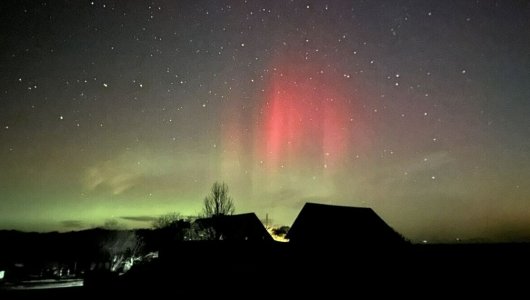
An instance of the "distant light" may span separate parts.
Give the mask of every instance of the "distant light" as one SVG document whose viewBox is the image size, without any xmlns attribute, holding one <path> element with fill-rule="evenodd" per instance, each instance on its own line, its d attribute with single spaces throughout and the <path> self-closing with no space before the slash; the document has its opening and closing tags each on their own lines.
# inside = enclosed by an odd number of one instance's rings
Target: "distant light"
<svg viewBox="0 0 530 300">
<path fill-rule="evenodd" d="M 4 278 L 5 276 L 5 271 L 4 270 L 0 270 L 0 280 Z"/>
<path fill-rule="evenodd" d="M 427 244 L 429 242 L 427 240 L 423 240 L 422 242 L 423 244 Z"/>
</svg>

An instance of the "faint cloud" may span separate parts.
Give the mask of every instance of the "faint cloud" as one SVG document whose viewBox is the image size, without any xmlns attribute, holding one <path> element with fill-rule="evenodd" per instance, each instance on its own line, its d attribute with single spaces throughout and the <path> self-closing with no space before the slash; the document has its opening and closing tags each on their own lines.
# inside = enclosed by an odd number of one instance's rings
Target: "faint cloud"
<svg viewBox="0 0 530 300">
<path fill-rule="evenodd" d="M 121 164 L 113 161 L 105 161 L 87 170 L 84 179 L 84 186 L 89 190 L 94 190 L 98 188 L 107 188 L 115 195 L 121 194 L 134 186 L 137 181 L 141 176 L 138 170 L 135 170 L 126 165 Z"/>
<path fill-rule="evenodd" d="M 131 221 L 144 222 L 151 222 L 157 219 L 156 217 L 150 216 L 121 216 L 120 219 Z"/>
<path fill-rule="evenodd" d="M 174 190 L 176 185 L 184 189 L 189 188 L 189 185 L 184 183 L 186 178 L 190 178 L 189 173 L 200 174 L 206 174 L 208 170 L 196 163 L 198 161 L 204 161 L 204 157 L 199 154 L 186 154 L 179 158 L 169 155 L 143 149 L 132 149 L 111 159 L 99 162 L 87 168 L 84 172 L 81 183 L 86 190 L 91 191 L 98 191 L 109 192 L 114 195 L 119 195 L 127 192 L 135 188 L 141 189 L 148 186 L 150 190 Z"/>
<path fill-rule="evenodd" d="M 65 220 L 60 222 L 61 226 L 65 228 L 80 228 L 84 227 L 85 224 L 82 221 L 78 220 Z"/>
<path fill-rule="evenodd" d="M 301 199 L 302 195 L 299 190 L 294 189 L 283 188 L 273 191 L 262 191 L 264 196 L 262 200 L 258 203 L 260 206 L 268 208 L 281 206 L 284 207 L 298 207 L 299 203 L 294 199 Z"/>
<path fill-rule="evenodd" d="M 450 156 L 449 152 L 445 151 L 438 151 L 440 152 L 435 152 L 424 155 L 420 157 L 416 157 L 413 161 L 408 162 L 404 169 L 409 173 L 417 173 L 422 172 L 428 170 L 434 170 L 441 167 L 454 161 L 454 158 Z"/>
</svg>

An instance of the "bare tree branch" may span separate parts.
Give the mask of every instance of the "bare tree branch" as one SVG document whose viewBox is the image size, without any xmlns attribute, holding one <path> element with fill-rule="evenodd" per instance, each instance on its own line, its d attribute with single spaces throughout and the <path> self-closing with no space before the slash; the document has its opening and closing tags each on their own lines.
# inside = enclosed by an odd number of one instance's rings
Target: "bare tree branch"
<svg viewBox="0 0 530 300">
<path fill-rule="evenodd" d="M 235 207 L 233 203 L 232 199 L 228 194 L 228 186 L 224 183 L 215 182 L 212 187 L 210 193 L 204 200 L 204 206 L 203 211 L 204 217 L 211 217 L 225 215 L 232 215 L 235 211 Z"/>
<path fill-rule="evenodd" d="M 175 223 L 179 221 L 184 220 L 184 218 L 181 214 L 176 212 L 171 212 L 173 213 L 168 213 L 159 217 L 155 220 L 154 220 L 152 226 L 156 229 L 160 229 L 172 226 Z"/>
</svg>

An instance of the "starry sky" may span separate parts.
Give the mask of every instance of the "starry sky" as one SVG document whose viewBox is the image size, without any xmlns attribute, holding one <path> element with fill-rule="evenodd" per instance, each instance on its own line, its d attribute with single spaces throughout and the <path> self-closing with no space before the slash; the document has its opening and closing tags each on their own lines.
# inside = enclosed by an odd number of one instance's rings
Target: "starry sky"
<svg viewBox="0 0 530 300">
<path fill-rule="evenodd" d="M 153 218 L 170 211 L 195 216 L 214 181 L 226 182 L 239 212 L 255 212 L 275 224 L 290 225 L 305 202 L 371 207 L 401 234 L 414 241 L 486 240 L 491 241 L 530 240 L 530 6 L 527 1 L 250 1 L 21 1 L 9 0 L 0 2 L 0 229 L 68 231 L 92 227 L 111 221 L 130 227 L 148 227 Z"/>
</svg>

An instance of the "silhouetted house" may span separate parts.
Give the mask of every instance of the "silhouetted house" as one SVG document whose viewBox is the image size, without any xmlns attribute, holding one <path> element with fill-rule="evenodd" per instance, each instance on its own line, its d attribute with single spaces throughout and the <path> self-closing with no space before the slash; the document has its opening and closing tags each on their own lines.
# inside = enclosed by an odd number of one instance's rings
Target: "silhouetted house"
<svg viewBox="0 0 530 300">
<path fill-rule="evenodd" d="M 214 228 L 216 239 L 231 241 L 272 241 L 272 238 L 257 216 L 253 213 L 245 213 L 247 214 L 229 215 L 219 216 L 195 220 L 203 228 Z"/>
<path fill-rule="evenodd" d="M 404 243 L 403 237 L 395 231 L 370 208 L 349 207 L 311 203 L 306 203 L 297 217 L 286 236 L 290 241 L 290 243 L 303 244 L 341 244 L 353 247 L 362 246 L 386 245 L 390 244 L 394 245 Z"/>
</svg>

